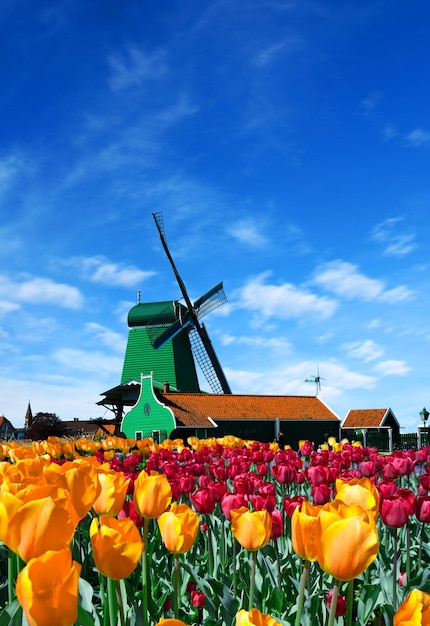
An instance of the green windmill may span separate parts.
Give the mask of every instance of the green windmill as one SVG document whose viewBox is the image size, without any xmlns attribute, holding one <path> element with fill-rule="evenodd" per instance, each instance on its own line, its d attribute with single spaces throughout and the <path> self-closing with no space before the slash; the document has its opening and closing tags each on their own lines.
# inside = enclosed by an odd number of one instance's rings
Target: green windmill
<svg viewBox="0 0 430 626">
<path fill-rule="evenodd" d="M 97 403 L 114 411 L 117 421 L 121 420 L 124 407 L 135 405 L 139 395 L 141 376 L 152 375 L 154 386 L 162 389 L 167 385 L 171 390 L 185 392 L 201 392 L 196 367 L 197 363 L 212 392 L 216 394 L 231 393 L 230 387 L 220 364 L 205 326 L 200 320 L 206 315 L 227 302 L 222 281 L 192 303 L 184 283 L 179 274 L 166 243 L 162 213 L 152 213 L 163 246 L 178 283 L 183 299 L 148 303 L 139 302 L 130 309 L 128 316 L 129 333 L 120 385 L 104 393 L 105 399 Z"/>
</svg>

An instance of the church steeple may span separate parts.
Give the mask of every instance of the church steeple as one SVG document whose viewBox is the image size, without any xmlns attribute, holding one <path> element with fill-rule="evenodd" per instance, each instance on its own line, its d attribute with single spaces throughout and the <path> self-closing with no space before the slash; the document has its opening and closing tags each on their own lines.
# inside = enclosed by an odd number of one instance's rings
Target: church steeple
<svg viewBox="0 0 430 626">
<path fill-rule="evenodd" d="M 25 417 L 25 428 L 28 429 L 30 428 L 33 422 L 33 416 L 30 403 L 29 401 Z"/>
</svg>

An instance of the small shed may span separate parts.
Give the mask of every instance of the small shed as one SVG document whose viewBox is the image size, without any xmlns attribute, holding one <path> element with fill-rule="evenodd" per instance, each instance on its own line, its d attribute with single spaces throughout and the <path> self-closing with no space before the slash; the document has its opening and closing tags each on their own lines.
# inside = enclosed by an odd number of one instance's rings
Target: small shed
<svg viewBox="0 0 430 626">
<path fill-rule="evenodd" d="M 391 408 L 376 408 L 372 409 L 350 409 L 347 414 L 341 428 L 342 436 L 351 440 L 361 441 L 365 445 L 375 445 L 381 449 L 381 439 L 392 440 L 397 439 L 400 434 L 400 425 Z"/>
</svg>

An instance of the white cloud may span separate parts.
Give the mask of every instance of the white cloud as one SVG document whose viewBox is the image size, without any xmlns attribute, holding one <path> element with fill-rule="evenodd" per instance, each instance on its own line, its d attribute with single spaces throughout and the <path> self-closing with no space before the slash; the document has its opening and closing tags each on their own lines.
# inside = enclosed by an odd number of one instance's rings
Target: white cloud
<svg viewBox="0 0 430 626">
<path fill-rule="evenodd" d="M 10 313 L 10 312 L 18 310 L 21 306 L 19 304 L 6 301 L 0 301 L 0 316 L 3 315 Z"/>
<path fill-rule="evenodd" d="M 404 361 L 398 360 L 385 360 L 377 364 L 373 369 L 382 376 L 402 376 L 406 374 L 411 371 L 411 367 Z"/>
<path fill-rule="evenodd" d="M 387 290 L 383 281 L 367 277 L 359 272 L 357 266 L 350 263 L 337 260 L 338 261 L 329 262 L 319 267 L 315 273 L 313 282 L 323 288 L 335 294 L 348 300 L 355 300 L 370 301 L 377 300 L 385 302 L 392 303 L 409 299 L 413 294 L 406 286 L 401 286 Z"/>
<path fill-rule="evenodd" d="M 265 273 L 254 278 L 239 291 L 238 295 L 241 307 L 255 312 L 264 318 L 274 317 L 281 319 L 287 319 L 312 315 L 326 318 L 331 316 L 336 308 L 336 302 L 325 296 L 321 297 L 289 283 L 277 285 L 263 284 L 269 274 Z"/>
<path fill-rule="evenodd" d="M 125 347 L 125 337 L 121 334 L 113 331 L 97 323 L 86 323 L 85 328 L 88 332 L 92 333 L 97 340 L 103 345 L 115 351 L 119 351 L 123 352 Z"/>
<path fill-rule="evenodd" d="M 133 287 L 156 274 L 152 271 L 144 271 L 132 266 L 124 266 L 121 264 L 113 263 L 102 257 L 87 257 L 89 258 L 73 259 L 70 264 L 77 266 L 83 273 L 88 280 L 94 282 L 112 286 Z"/>
<path fill-rule="evenodd" d="M 267 237 L 261 232 L 261 226 L 251 219 L 243 219 L 231 225 L 227 230 L 228 234 L 241 242 L 256 248 L 264 248 L 268 243 Z"/>
<path fill-rule="evenodd" d="M 256 67 L 262 68 L 271 64 L 281 56 L 292 55 L 302 50 L 306 45 L 305 41 L 300 37 L 296 35 L 290 35 L 287 39 L 270 44 L 259 51 L 255 56 L 253 60 L 253 65 Z"/>
<path fill-rule="evenodd" d="M 430 144 L 430 132 L 419 128 L 415 129 L 406 136 L 406 143 L 411 146 L 415 147 L 419 147 L 424 146 Z"/>
<path fill-rule="evenodd" d="M 367 362 L 374 360 L 380 357 L 384 353 L 383 349 L 379 346 L 372 340 L 366 340 L 362 342 L 353 342 L 348 344 L 344 344 L 342 347 L 347 350 L 348 356 L 361 359 Z"/>
<path fill-rule="evenodd" d="M 389 218 L 381 222 L 374 227 L 371 234 L 372 239 L 377 242 L 385 245 L 385 249 L 384 252 L 389 255 L 400 257 L 404 256 L 409 253 L 417 247 L 416 243 L 414 243 L 415 235 L 410 233 L 398 232 L 399 225 L 403 220 L 403 218 L 395 217 L 397 218 Z"/>
<path fill-rule="evenodd" d="M 142 49 L 137 46 L 130 46 L 126 55 L 113 55 L 109 58 L 109 62 L 111 69 L 111 74 L 109 82 L 111 87 L 114 91 L 120 91 L 132 87 L 140 86 L 144 81 L 153 80 L 157 80 L 163 77 L 167 74 L 168 70 L 165 58 L 165 54 L 162 50 L 158 50 L 150 54 L 145 53 Z"/>
<path fill-rule="evenodd" d="M 282 338 L 265 338 L 261 336 L 236 336 L 224 334 L 220 338 L 221 344 L 226 346 L 231 345 L 237 346 L 242 345 L 253 347 L 260 347 L 270 349 L 279 352 L 291 352 L 292 344 L 288 341 Z"/>
<path fill-rule="evenodd" d="M 52 356 L 53 360 L 58 364 L 70 370 L 77 370 L 81 372 L 90 372 L 107 374 L 111 373 L 117 375 L 122 369 L 123 363 L 123 359 L 119 357 L 111 357 L 99 351 L 93 352 L 77 349 L 70 349 L 67 348 L 56 351 Z"/>
<path fill-rule="evenodd" d="M 36 277 L 34 278 L 20 280 L 12 280 L 5 276 L 0 276 L 0 297 L 4 297 L 19 302 L 30 302 L 34 304 L 54 304 L 63 308 L 78 309 L 82 307 L 83 303 L 83 297 L 77 288 L 61 283 L 56 283 L 49 279 Z"/>
</svg>

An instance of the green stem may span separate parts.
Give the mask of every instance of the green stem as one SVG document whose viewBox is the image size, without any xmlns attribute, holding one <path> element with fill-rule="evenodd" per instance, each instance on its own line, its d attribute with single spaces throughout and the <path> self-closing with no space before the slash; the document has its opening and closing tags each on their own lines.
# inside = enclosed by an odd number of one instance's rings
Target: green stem
<svg viewBox="0 0 430 626">
<path fill-rule="evenodd" d="M 409 524 L 407 524 L 406 529 L 406 569 L 407 581 L 411 580 L 410 579 L 411 565 L 410 551 L 411 553 L 411 546 L 410 529 Z"/>
<path fill-rule="evenodd" d="M 296 615 L 295 626 L 300 626 L 301 618 L 303 609 L 304 601 L 304 597 L 306 582 L 308 578 L 310 567 L 310 560 L 304 560 L 303 565 L 303 569 L 301 579 L 299 595 L 297 607 L 297 611 Z"/>
<path fill-rule="evenodd" d="M 116 591 L 116 595 L 118 603 L 120 619 L 121 626 L 125 626 L 125 616 L 124 607 L 123 596 L 121 588 L 121 583 L 120 579 L 115 581 Z"/>
<path fill-rule="evenodd" d="M 249 606 L 248 610 L 250 611 L 253 607 L 254 601 L 255 583 L 256 565 L 257 555 L 257 551 L 253 551 L 251 554 L 250 580 L 249 601 Z"/>
<path fill-rule="evenodd" d="M 336 611 L 338 598 L 339 594 L 339 590 L 340 584 L 339 580 L 335 579 L 334 582 L 333 589 L 333 593 L 331 601 L 329 616 L 328 622 L 327 626 L 333 626 L 335 621 Z"/>
<path fill-rule="evenodd" d="M 393 542 L 393 567 L 392 572 L 393 576 L 392 587 L 392 605 L 395 612 L 397 609 L 397 569 L 398 551 L 397 532 L 397 528 L 392 528 Z"/>
<path fill-rule="evenodd" d="M 115 582 L 112 578 L 107 578 L 107 590 L 108 602 L 109 622 L 110 626 L 116 626 L 117 620 L 117 612 L 118 608 L 116 596 L 116 591 Z"/>
<path fill-rule="evenodd" d="M 142 590 L 142 601 L 143 623 L 144 626 L 148 626 L 148 569 L 147 546 L 148 528 L 149 520 L 146 518 L 144 518 L 143 534 L 143 538 L 144 546 L 141 557 L 141 568 Z"/>
<path fill-rule="evenodd" d="M 211 526 L 211 520 L 209 514 L 207 517 L 207 541 L 208 559 L 208 563 L 209 575 L 216 578 L 214 570 L 214 559 L 212 547 Z"/>
<path fill-rule="evenodd" d="M 281 592 L 281 571 L 280 556 L 279 552 L 278 539 L 274 539 L 274 545 L 276 557 L 277 571 L 277 587 L 279 592 Z"/>
<path fill-rule="evenodd" d="M 233 594 L 234 598 L 236 598 L 237 592 L 237 574 L 236 570 L 237 554 L 237 543 L 233 535 L 233 553 L 232 557 L 233 557 L 232 563 L 233 567 Z"/>
<path fill-rule="evenodd" d="M 13 601 L 15 596 L 15 589 L 16 567 L 16 562 L 15 553 L 9 549 L 8 552 L 8 600 L 10 604 Z"/>
<path fill-rule="evenodd" d="M 421 523 L 420 534 L 419 548 L 418 555 L 418 568 L 420 568 L 421 567 L 422 555 L 423 537 L 424 531 L 424 523 Z"/>
<path fill-rule="evenodd" d="M 173 601 L 174 613 L 175 619 L 179 619 L 179 576 L 180 566 L 179 555 L 176 554 L 174 560 L 174 566 L 173 595 Z"/>
<path fill-rule="evenodd" d="M 347 595 L 347 609 L 346 622 L 346 626 L 352 626 L 353 603 L 354 601 L 354 579 L 353 579 L 348 582 Z"/>
</svg>

